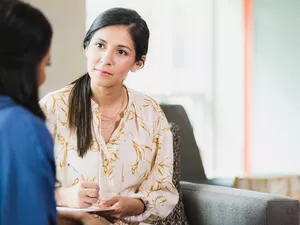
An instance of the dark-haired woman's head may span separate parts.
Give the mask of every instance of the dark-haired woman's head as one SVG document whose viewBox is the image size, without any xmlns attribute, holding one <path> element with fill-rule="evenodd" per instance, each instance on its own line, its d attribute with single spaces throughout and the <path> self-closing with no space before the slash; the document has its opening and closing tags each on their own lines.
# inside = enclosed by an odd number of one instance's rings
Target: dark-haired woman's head
<svg viewBox="0 0 300 225">
<path fill-rule="evenodd" d="M 112 8 L 100 14 L 94 21 L 89 29 L 83 42 L 83 46 L 86 52 L 88 73 L 73 82 L 74 85 L 69 98 L 69 109 L 68 118 L 71 130 L 76 130 L 77 138 L 77 144 L 78 154 L 83 157 L 90 147 L 92 140 L 92 128 L 91 123 L 92 119 L 91 104 L 90 98 L 93 96 L 93 92 L 99 87 L 104 88 L 108 88 L 121 86 L 129 71 L 134 72 L 143 66 L 145 62 L 148 50 L 149 32 L 146 22 L 140 16 L 136 11 L 122 8 Z"/>
<path fill-rule="evenodd" d="M 45 81 L 45 68 L 49 62 L 50 58 L 50 48 L 52 36 L 52 29 L 50 24 L 44 15 L 37 9 L 24 2 L 10 0 L 12 1 L 5 1 L 0 3 L 0 88 L 0 95 L 5 95 L 9 96 L 18 103 L 27 108 L 39 117 L 44 118 L 38 104 L 38 87 Z"/>
<path fill-rule="evenodd" d="M 136 11 L 123 8 L 112 8 L 100 14 L 94 21 L 88 31 L 84 40 L 83 45 L 86 51 L 88 71 L 91 78 L 92 85 L 107 87 L 121 84 L 129 71 L 133 72 L 142 67 L 145 62 L 146 56 L 148 49 L 149 31 L 146 23 Z"/>
</svg>

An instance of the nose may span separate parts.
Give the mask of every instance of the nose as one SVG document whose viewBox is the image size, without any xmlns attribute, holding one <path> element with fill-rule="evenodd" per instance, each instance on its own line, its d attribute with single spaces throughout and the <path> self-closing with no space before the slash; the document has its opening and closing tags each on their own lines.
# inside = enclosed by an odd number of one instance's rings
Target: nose
<svg viewBox="0 0 300 225">
<path fill-rule="evenodd" d="M 113 53 L 109 50 L 105 50 L 107 51 L 103 52 L 101 59 L 101 63 L 104 65 L 112 65 L 113 63 Z"/>
</svg>

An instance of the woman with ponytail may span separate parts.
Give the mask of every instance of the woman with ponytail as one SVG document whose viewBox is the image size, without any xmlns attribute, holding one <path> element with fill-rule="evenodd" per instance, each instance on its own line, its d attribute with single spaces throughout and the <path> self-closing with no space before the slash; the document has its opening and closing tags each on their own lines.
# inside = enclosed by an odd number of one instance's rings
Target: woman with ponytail
<svg viewBox="0 0 300 225">
<path fill-rule="evenodd" d="M 135 10 L 121 8 L 112 8 L 100 14 L 95 20 L 87 32 L 83 42 L 87 63 L 87 73 L 66 87 L 48 94 L 42 99 L 40 103 L 47 117 L 48 125 L 54 139 L 55 147 L 56 170 L 62 186 L 56 193 L 56 198 L 59 205 L 64 206 L 84 208 L 94 205 L 101 207 L 110 207 L 114 210 L 104 215 L 105 219 L 116 224 L 147 223 L 166 217 L 174 208 L 178 200 L 178 192 L 172 183 L 173 163 L 173 150 L 172 135 L 167 120 L 158 103 L 150 97 L 144 94 L 126 87 L 123 83 L 129 71 L 134 72 L 142 68 L 145 63 L 148 49 L 149 31 L 146 23 Z"/>
</svg>

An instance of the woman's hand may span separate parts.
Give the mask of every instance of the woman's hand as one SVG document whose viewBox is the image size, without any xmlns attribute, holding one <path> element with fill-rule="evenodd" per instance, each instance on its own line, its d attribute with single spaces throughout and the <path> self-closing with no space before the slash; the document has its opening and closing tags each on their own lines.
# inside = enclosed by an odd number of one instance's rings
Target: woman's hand
<svg viewBox="0 0 300 225">
<path fill-rule="evenodd" d="M 101 212 L 101 216 L 105 218 L 109 221 L 111 222 L 115 222 L 123 218 L 123 217 L 132 216 L 138 215 L 144 212 L 145 208 L 144 204 L 140 199 L 132 198 L 121 196 L 117 196 L 103 202 L 99 205 L 99 207 L 108 208 L 112 208 L 113 210 L 114 211 L 109 211 L 105 212 L 105 211 Z"/>
<path fill-rule="evenodd" d="M 100 220 L 96 218 L 92 215 L 87 213 L 77 212 L 59 212 L 58 215 L 58 225 L 105 225 Z"/>
<path fill-rule="evenodd" d="M 59 206 L 63 206 L 81 208 L 87 208 L 98 201 L 99 193 L 99 188 L 98 184 L 89 182 L 81 182 L 74 186 L 69 188 L 61 188 L 57 189 L 56 194 L 57 203 Z"/>
</svg>

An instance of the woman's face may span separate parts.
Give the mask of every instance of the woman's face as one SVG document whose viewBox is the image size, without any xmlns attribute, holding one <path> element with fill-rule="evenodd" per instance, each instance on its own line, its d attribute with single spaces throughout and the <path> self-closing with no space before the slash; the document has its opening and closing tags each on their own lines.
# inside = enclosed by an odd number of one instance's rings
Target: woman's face
<svg viewBox="0 0 300 225">
<path fill-rule="evenodd" d="M 135 62 L 136 53 L 135 50 L 134 43 L 128 31 L 128 26 L 109 26 L 100 29 L 95 33 L 86 49 L 87 65 L 88 72 L 91 78 L 92 85 L 104 87 L 108 88 L 117 85 L 121 85 L 130 70 L 133 72 L 140 68 L 142 64 L 141 60 L 140 62 Z"/>
<path fill-rule="evenodd" d="M 38 78 L 37 82 L 39 88 L 45 81 L 46 79 L 46 68 L 50 63 L 50 57 L 51 59 L 50 52 L 50 47 L 48 51 L 46 54 L 43 58 L 38 66 L 37 71 L 37 80 Z"/>
</svg>

